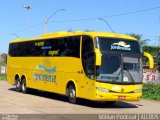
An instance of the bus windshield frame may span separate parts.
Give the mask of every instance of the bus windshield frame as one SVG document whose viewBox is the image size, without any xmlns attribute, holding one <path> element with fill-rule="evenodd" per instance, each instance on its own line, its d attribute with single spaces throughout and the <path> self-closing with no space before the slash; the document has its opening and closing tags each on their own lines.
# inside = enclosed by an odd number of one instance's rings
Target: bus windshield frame
<svg viewBox="0 0 160 120">
<path fill-rule="evenodd" d="M 109 83 L 122 84 L 141 84 L 142 82 L 142 55 L 140 50 L 140 46 L 138 42 L 139 41 L 125 39 L 119 38 L 96 37 L 95 42 L 96 49 L 97 48 L 101 51 L 102 57 L 101 66 L 96 66 L 96 80 L 99 82 Z M 105 46 L 108 47 L 110 46 L 110 50 L 109 48 L 104 48 Z M 99 40 L 103 40 L 103 42 L 101 41 Z M 137 48 L 135 48 L 136 46 L 137 44 Z M 105 43 L 104 41 L 105 39 Z"/>
</svg>

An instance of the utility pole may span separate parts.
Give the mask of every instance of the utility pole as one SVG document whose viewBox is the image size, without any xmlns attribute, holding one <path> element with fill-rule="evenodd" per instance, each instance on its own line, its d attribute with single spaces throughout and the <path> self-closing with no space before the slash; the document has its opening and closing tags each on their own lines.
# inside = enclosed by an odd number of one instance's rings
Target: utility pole
<svg viewBox="0 0 160 120">
<path fill-rule="evenodd" d="M 26 22 L 25 27 L 26 31 L 28 31 L 29 21 L 29 9 L 33 8 L 32 7 L 32 6 L 27 5 L 22 7 L 25 8 L 27 10 L 26 15 Z"/>
<path fill-rule="evenodd" d="M 65 11 L 65 9 L 59 9 L 55 11 L 55 12 L 51 14 L 51 16 L 46 19 L 44 23 L 45 25 L 45 33 L 49 32 L 48 31 L 48 23 L 51 18 L 59 12 L 61 11 Z"/>
</svg>

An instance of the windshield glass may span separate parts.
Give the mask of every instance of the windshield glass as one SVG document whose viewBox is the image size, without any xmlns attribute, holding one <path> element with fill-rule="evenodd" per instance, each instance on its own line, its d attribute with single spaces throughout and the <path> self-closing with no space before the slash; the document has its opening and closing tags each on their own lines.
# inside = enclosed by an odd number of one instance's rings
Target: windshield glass
<svg viewBox="0 0 160 120">
<path fill-rule="evenodd" d="M 121 70 L 121 60 L 120 56 L 108 54 L 103 54 L 102 57 L 102 61 L 101 66 L 97 67 L 97 79 L 98 81 L 109 82 L 115 81 L 119 82 L 122 81 Z"/>
<path fill-rule="evenodd" d="M 112 51 L 132 53 L 140 53 L 140 47 L 138 42 L 137 41 L 124 39 L 118 38 L 111 38 L 97 37 L 96 40 L 96 46 L 99 50 Z"/>
<path fill-rule="evenodd" d="M 97 81 L 104 82 L 118 83 L 123 84 L 128 84 L 141 83 L 142 81 L 142 70 L 141 63 L 142 65 L 141 58 L 138 56 L 133 56 L 117 54 L 109 53 L 103 53 L 102 56 L 102 62 L 100 67 L 99 65 L 96 69 L 97 75 Z"/>
<path fill-rule="evenodd" d="M 141 57 L 140 57 L 133 55 L 124 55 L 123 58 L 123 74 L 124 72 L 123 77 L 123 81 L 126 82 L 130 82 L 131 79 L 133 83 L 141 83 L 142 81 L 143 74 L 142 73 L 142 62 Z"/>
<path fill-rule="evenodd" d="M 97 73 L 96 77 L 97 81 L 104 82 L 116 83 L 123 84 L 135 84 L 142 83 L 142 63 L 141 56 L 140 47 L 137 41 L 126 40 L 117 38 L 119 39 L 97 37 L 96 40 L 96 44 L 97 48 L 101 51 L 102 55 L 101 62 L 101 66 L 97 66 L 96 69 L 96 73 Z"/>
</svg>

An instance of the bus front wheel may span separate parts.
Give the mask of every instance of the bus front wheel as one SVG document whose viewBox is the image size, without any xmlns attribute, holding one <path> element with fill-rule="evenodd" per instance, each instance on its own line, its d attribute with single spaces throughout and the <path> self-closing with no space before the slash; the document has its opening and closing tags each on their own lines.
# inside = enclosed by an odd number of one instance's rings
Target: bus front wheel
<svg viewBox="0 0 160 120">
<path fill-rule="evenodd" d="M 68 98 L 69 102 L 75 104 L 77 101 L 76 94 L 76 90 L 74 86 L 75 85 L 70 85 L 68 91 Z"/>
</svg>

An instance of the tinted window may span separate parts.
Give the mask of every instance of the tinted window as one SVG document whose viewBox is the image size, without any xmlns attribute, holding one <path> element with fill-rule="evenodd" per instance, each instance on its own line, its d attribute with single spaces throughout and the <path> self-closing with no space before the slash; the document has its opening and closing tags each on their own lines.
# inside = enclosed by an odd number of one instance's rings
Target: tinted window
<svg viewBox="0 0 160 120">
<path fill-rule="evenodd" d="M 136 53 L 140 53 L 140 47 L 138 42 L 137 41 L 129 40 L 122 39 L 118 38 L 106 38 L 98 37 L 96 40 L 96 44 L 99 49 L 101 50 L 114 51 L 125 52 Z"/>
<path fill-rule="evenodd" d="M 63 38 L 51 39 L 45 40 L 31 41 L 27 42 L 11 43 L 9 46 L 9 54 L 12 56 L 16 56 L 14 57 L 21 56 L 63 56 L 78 57 L 79 59 L 80 55 L 80 37 L 78 36 L 74 36 L 76 37 L 69 37 Z"/>
</svg>

